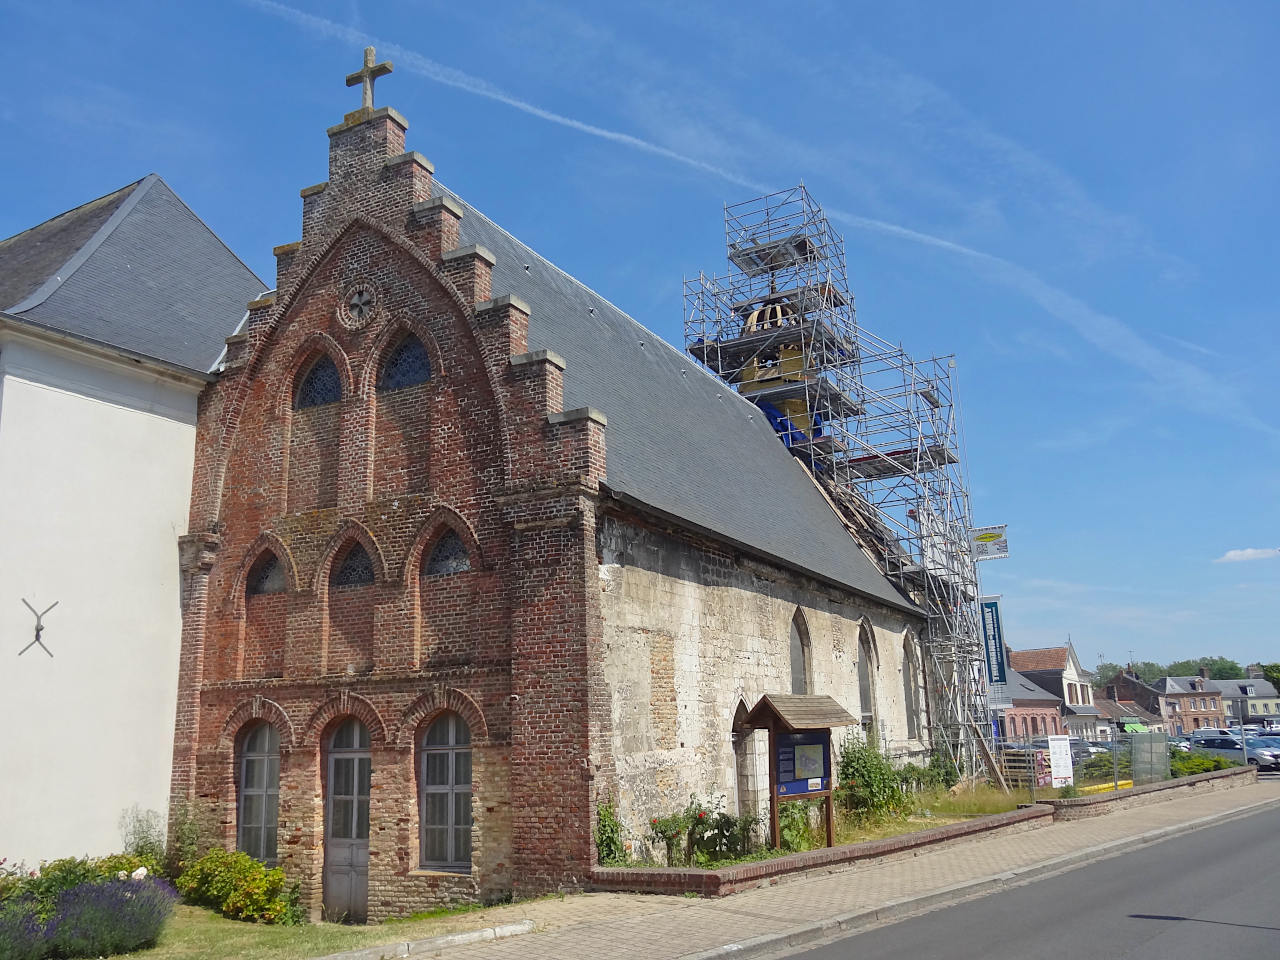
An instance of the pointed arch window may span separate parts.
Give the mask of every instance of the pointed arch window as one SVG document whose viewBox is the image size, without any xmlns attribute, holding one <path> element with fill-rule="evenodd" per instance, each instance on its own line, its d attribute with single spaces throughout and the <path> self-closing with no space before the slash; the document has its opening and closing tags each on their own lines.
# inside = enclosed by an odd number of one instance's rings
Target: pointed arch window
<svg viewBox="0 0 1280 960">
<path fill-rule="evenodd" d="M 295 408 L 301 409 L 329 404 L 339 401 L 342 396 L 342 382 L 337 368 L 330 356 L 322 354 L 311 365 L 295 387 L 294 402 Z"/>
<path fill-rule="evenodd" d="M 449 529 L 436 543 L 425 566 L 425 573 L 429 576 L 446 575 L 469 571 L 471 567 L 469 552 L 458 533 Z"/>
<path fill-rule="evenodd" d="M 874 743 L 878 735 L 875 702 L 875 684 L 874 671 L 876 666 L 874 644 L 868 630 L 863 628 L 859 642 L 859 653 L 857 667 L 862 726 L 864 735 L 868 743 Z"/>
<path fill-rule="evenodd" d="M 255 561 L 246 578 L 246 596 L 253 596 L 282 593 L 286 591 L 286 580 L 283 566 L 273 552 L 265 551 Z"/>
<path fill-rule="evenodd" d="M 279 771 L 279 734 L 273 725 L 264 722 L 252 727 L 242 739 L 239 763 L 239 784 L 237 838 L 237 849 L 273 867 L 277 859 Z"/>
<path fill-rule="evenodd" d="M 425 867 L 469 872 L 471 866 L 472 832 L 472 758 L 470 730 L 464 719 L 455 713 L 448 712 L 440 715 L 426 730 L 419 747 L 421 862 Z"/>
<path fill-rule="evenodd" d="M 807 694 L 812 692 L 812 682 L 810 656 L 810 640 L 802 612 L 798 608 L 792 619 L 790 629 L 790 646 L 791 694 Z"/>
<path fill-rule="evenodd" d="M 348 549 L 339 562 L 335 565 L 331 574 L 330 585 L 334 587 L 355 587 L 371 585 L 376 581 L 373 562 L 364 546 L 357 541 Z"/>
<path fill-rule="evenodd" d="M 922 702 L 920 678 L 920 669 L 913 640 L 909 637 L 904 641 L 903 652 L 902 674 L 904 691 L 904 708 L 906 716 L 906 729 L 908 739 L 918 740 L 921 735 L 921 724 Z"/>
<path fill-rule="evenodd" d="M 410 333 L 398 342 L 386 355 L 379 373 L 377 392 L 390 392 L 418 385 L 427 382 L 432 374 L 430 360 L 427 350 L 419 338 Z"/>
</svg>

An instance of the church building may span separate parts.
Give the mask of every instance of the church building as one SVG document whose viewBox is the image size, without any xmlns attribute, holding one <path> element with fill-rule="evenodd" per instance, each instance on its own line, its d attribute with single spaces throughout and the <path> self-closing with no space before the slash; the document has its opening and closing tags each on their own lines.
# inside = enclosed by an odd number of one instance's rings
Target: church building
<svg viewBox="0 0 1280 960">
<path fill-rule="evenodd" d="M 726 796 L 731 809 L 762 810 L 768 793 L 765 747 L 741 722 L 764 692 L 831 694 L 875 736 L 906 754 L 928 750 L 928 699 L 920 655 L 921 612 L 888 582 L 753 405 L 614 306 L 519 242 L 435 180 L 432 163 L 406 146 L 407 121 L 393 109 L 373 106 L 373 78 L 390 71 L 367 51 L 364 69 L 347 80 L 364 86 L 364 105 L 329 129 L 329 179 L 302 190 L 301 238 L 276 248 L 277 289 L 250 302 L 248 319 L 200 401 L 189 533 L 182 538 L 183 626 L 173 770 L 173 810 L 194 808 L 210 839 L 285 867 L 314 917 L 381 918 L 454 902 L 586 887 L 595 855 L 591 832 L 597 802 L 612 800 L 632 837 L 644 837 L 649 819 L 685 806 L 691 793 Z"/>
</svg>

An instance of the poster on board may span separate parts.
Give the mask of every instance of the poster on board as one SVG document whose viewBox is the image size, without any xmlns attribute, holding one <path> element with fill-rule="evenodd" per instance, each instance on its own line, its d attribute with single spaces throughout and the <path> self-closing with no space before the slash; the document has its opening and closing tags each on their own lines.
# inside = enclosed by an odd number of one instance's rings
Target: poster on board
<svg viewBox="0 0 1280 960">
<path fill-rule="evenodd" d="M 831 786 L 830 731 L 825 729 L 801 731 L 778 735 L 776 764 L 777 774 L 777 788 L 779 796 L 800 796 L 827 791 Z"/>
<path fill-rule="evenodd" d="M 1009 546 L 1007 536 L 1007 524 L 970 528 L 970 542 L 972 559 L 976 561 L 1005 558 L 1009 557 Z"/>
<path fill-rule="evenodd" d="M 1056 788 L 1074 784 L 1073 767 L 1069 736 L 1061 735 L 1048 736 L 1051 781 L 1051 785 Z"/>
</svg>

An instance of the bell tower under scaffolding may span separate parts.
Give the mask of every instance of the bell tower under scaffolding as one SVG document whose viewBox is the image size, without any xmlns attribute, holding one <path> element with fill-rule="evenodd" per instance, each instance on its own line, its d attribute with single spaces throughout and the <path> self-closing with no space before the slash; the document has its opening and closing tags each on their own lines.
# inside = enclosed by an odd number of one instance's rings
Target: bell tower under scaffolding
<svg viewBox="0 0 1280 960">
<path fill-rule="evenodd" d="M 902 349 L 859 327 L 848 282 L 843 238 L 833 230 L 821 208 L 802 186 L 724 207 L 728 272 L 684 281 L 685 348 L 697 360 L 761 409 L 782 441 L 828 495 L 852 533 L 875 556 L 883 572 L 927 613 L 928 626 L 922 644 L 927 662 L 935 746 L 946 751 L 961 772 L 969 775 L 986 766 L 999 781 L 991 756 L 991 731 L 984 675 L 977 572 L 969 548 L 970 502 L 963 469 L 964 445 L 955 390 L 955 362 L 951 356 L 914 360 Z"/>
</svg>

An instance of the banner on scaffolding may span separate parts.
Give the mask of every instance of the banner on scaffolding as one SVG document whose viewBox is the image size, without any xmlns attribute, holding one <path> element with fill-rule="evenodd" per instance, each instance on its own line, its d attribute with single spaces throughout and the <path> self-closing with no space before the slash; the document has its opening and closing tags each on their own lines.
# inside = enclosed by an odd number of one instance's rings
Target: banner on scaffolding
<svg viewBox="0 0 1280 960">
<path fill-rule="evenodd" d="M 974 561 L 1005 558 L 1009 557 L 1009 548 L 1006 531 L 1007 524 L 971 528 L 970 535 L 970 541 L 972 556 Z"/>
<path fill-rule="evenodd" d="M 1005 650 L 998 598 L 988 597 L 980 601 L 981 615 L 988 683 L 992 685 L 1004 685 L 1007 681 Z"/>
</svg>

